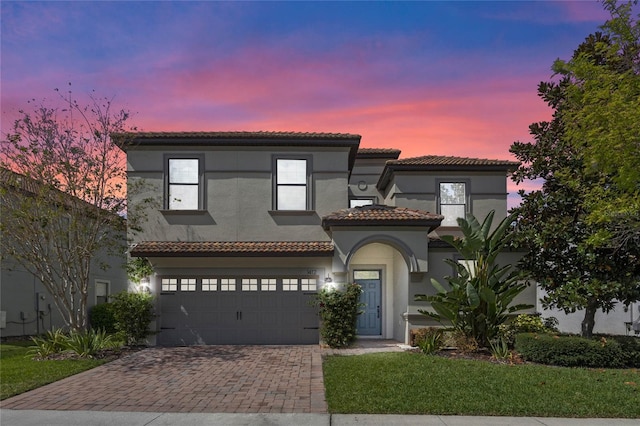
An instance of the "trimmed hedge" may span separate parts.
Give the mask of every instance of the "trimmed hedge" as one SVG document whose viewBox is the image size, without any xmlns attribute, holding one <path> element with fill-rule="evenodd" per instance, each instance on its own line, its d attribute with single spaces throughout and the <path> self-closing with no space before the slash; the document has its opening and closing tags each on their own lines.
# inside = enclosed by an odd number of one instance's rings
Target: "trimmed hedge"
<svg viewBox="0 0 640 426">
<path fill-rule="evenodd" d="M 515 348 L 524 360 L 545 364 L 570 367 L 615 368 L 633 367 L 629 363 L 632 357 L 625 353 L 621 345 L 613 337 L 603 337 L 599 340 L 588 339 L 577 336 L 560 336 L 548 334 L 525 333 L 516 335 Z"/>
<path fill-rule="evenodd" d="M 111 303 L 103 303 L 92 307 L 89 313 L 90 324 L 92 329 L 96 330 L 101 329 L 109 334 L 114 334 L 117 332 L 113 306 Z"/>
<path fill-rule="evenodd" d="M 319 313 L 321 320 L 320 335 L 325 344 L 332 348 L 340 348 L 349 346 L 355 340 L 358 316 L 361 312 L 360 309 L 362 305 L 359 300 L 362 289 L 358 284 L 353 283 L 345 285 L 342 290 L 326 289 L 321 289 L 318 294 L 314 303 L 319 309 Z"/>
</svg>

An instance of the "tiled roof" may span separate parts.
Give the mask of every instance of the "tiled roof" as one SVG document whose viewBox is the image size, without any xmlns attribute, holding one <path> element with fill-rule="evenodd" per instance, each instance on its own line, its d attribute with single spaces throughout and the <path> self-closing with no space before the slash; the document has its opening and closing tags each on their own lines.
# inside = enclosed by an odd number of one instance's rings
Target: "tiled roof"
<svg viewBox="0 0 640 426">
<path fill-rule="evenodd" d="M 28 192 L 35 193 L 39 191 L 43 187 L 38 182 L 21 174 L 19 174 L 8 169 L 0 166 L 0 182 L 4 185 L 11 186 Z"/>
<path fill-rule="evenodd" d="M 366 205 L 340 210 L 323 217 L 322 222 L 323 229 L 327 229 L 332 226 L 359 226 L 382 225 L 423 226 L 427 226 L 433 229 L 439 225 L 443 219 L 443 216 L 425 211 L 413 209 L 383 205 Z"/>
<path fill-rule="evenodd" d="M 196 140 L 214 144 L 226 141 L 232 141 L 236 144 L 239 140 L 266 141 L 290 141 L 333 140 L 337 141 L 342 140 L 355 140 L 360 141 L 361 136 L 356 134 L 312 132 L 241 131 L 222 131 L 196 132 L 184 131 L 182 132 L 133 132 L 115 133 L 110 136 L 115 139 L 121 142 L 125 145 L 135 145 L 141 143 L 158 143 L 164 140 L 174 142 L 179 139 L 192 144 Z"/>
<path fill-rule="evenodd" d="M 384 169 L 376 185 L 379 190 L 384 190 L 389 183 L 394 172 L 399 171 L 416 171 L 420 172 L 429 171 L 485 171 L 506 173 L 517 168 L 520 163 L 508 160 L 486 159 L 447 156 L 442 156 L 428 155 L 426 156 L 408 158 L 387 161 Z"/>
<path fill-rule="evenodd" d="M 138 243 L 131 249 L 130 254 L 135 257 L 214 257 L 218 256 L 223 257 L 288 256 L 332 256 L 334 248 L 331 242 L 318 241 L 298 242 L 230 242 L 208 241 L 191 242 L 181 241 L 146 241 Z"/>
<path fill-rule="evenodd" d="M 357 158 L 385 158 L 396 159 L 400 156 L 401 152 L 399 149 L 387 148 L 359 148 L 357 154 Z"/>
<path fill-rule="evenodd" d="M 217 132 L 137 132 L 115 133 L 111 134 L 112 140 L 125 151 L 141 146 L 157 146 L 173 147 L 179 146 L 228 147 L 249 147 L 256 146 L 271 147 L 275 146 L 298 147 L 334 147 L 349 148 L 348 158 L 349 170 L 353 167 L 360 142 L 361 136 L 356 134 L 311 132 L 295 132 L 239 131 Z"/>
<path fill-rule="evenodd" d="M 511 168 L 517 167 L 520 163 L 506 160 L 485 159 L 462 157 L 427 155 L 418 157 L 407 158 L 396 160 L 391 160 L 386 163 L 389 165 L 406 165 L 429 166 L 501 166 Z"/>
</svg>

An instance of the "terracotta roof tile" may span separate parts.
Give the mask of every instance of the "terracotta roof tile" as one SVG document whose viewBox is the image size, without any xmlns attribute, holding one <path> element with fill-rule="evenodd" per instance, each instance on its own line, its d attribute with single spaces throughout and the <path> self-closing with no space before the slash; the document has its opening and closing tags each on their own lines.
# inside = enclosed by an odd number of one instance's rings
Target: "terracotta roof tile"
<svg viewBox="0 0 640 426">
<path fill-rule="evenodd" d="M 429 166 L 503 166 L 512 168 L 516 167 L 520 164 L 514 161 L 490 159 L 485 159 L 462 157 L 429 155 L 417 157 L 407 158 L 396 160 L 391 160 L 386 163 L 389 165 L 406 165 Z"/>
<path fill-rule="evenodd" d="M 324 230 L 332 226 L 357 226 L 380 225 L 428 226 L 432 229 L 440 225 L 443 216 L 425 211 L 413 209 L 383 205 L 366 205 L 340 210 L 323 217 L 322 223 Z"/>
<path fill-rule="evenodd" d="M 179 241 L 145 241 L 137 244 L 131 249 L 130 254 L 135 257 L 185 257 L 189 256 L 196 257 L 212 257 L 216 256 L 225 257 L 284 256 L 333 256 L 333 246 L 331 242 L 318 241 L 298 242 L 236 242 L 202 241 L 195 242 Z"/>
<path fill-rule="evenodd" d="M 442 171 L 473 171 L 507 173 L 512 170 L 516 169 L 520 163 L 514 161 L 504 160 L 472 158 L 464 157 L 442 156 L 428 155 L 426 156 L 408 158 L 387 161 L 384 169 L 380 177 L 376 186 L 380 190 L 384 190 L 391 180 L 393 174 L 397 171 L 411 172 Z"/>
<path fill-rule="evenodd" d="M 401 150 L 397 149 L 389 148 L 359 148 L 357 154 L 357 158 L 383 158 L 396 159 L 401 155 Z"/>
<path fill-rule="evenodd" d="M 177 132 L 134 132 L 114 133 L 111 136 L 127 145 L 131 145 L 143 141 L 148 141 L 173 140 L 177 139 L 192 142 L 195 140 L 222 141 L 232 140 L 237 142 L 239 140 L 346 140 L 360 140 L 361 136 L 356 134 L 312 132 L 264 131 L 181 131 Z"/>
</svg>

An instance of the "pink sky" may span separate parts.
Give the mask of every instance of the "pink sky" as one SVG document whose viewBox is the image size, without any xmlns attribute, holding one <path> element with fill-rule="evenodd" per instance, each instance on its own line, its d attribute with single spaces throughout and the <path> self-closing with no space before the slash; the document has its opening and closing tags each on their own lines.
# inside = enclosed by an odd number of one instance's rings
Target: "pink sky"
<svg viewBox="0 0 640 426">
<path fill-rule="evenodd" d="M 64 88 L 69 80 L 78 95 L 94 90 L 100 96 L 114 97 L 114 104 L 134 112 L 132 124 L 145 131 L 214 131 L 218 130 L 344 132 L 362 134 L 362 147 L 401 148 L 403 158 L 428 154 L 510 159 L 509 146 L 516 140 L 529 141 L 528 125 L 550 118 L 551 111 L 537 96 L 537 83 L 551 79 L 550 67 L 556 58 L 569 58 L 578 44 L 608 18 L 599 3 L 590 1 L 526 2 L 300 2 L 1 2 L 2 34 L 2 134 L 7 132 L 18 110 L 30 99 L 56 101 L 55 87 Z M 516 186 L 509 181 L 510 205 L 517 203 Z"/>
</svg>

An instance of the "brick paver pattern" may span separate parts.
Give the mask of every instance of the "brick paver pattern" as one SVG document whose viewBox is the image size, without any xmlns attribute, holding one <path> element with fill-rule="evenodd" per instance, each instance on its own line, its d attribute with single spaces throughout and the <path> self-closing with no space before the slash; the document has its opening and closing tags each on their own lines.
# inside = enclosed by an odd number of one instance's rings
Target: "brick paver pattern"
<svg viewBox="0 0 640 426">
<path fill-rule="evenodd" d="M 149 348 L 96 368 L 3 401 L 1 407 L 7 409 L 71 410 L 229 413 L 327 413 L 322 373 L 322 351 L 317 345 L 304 346 L 200 346 L 169 348 Z"/>
</svg>

